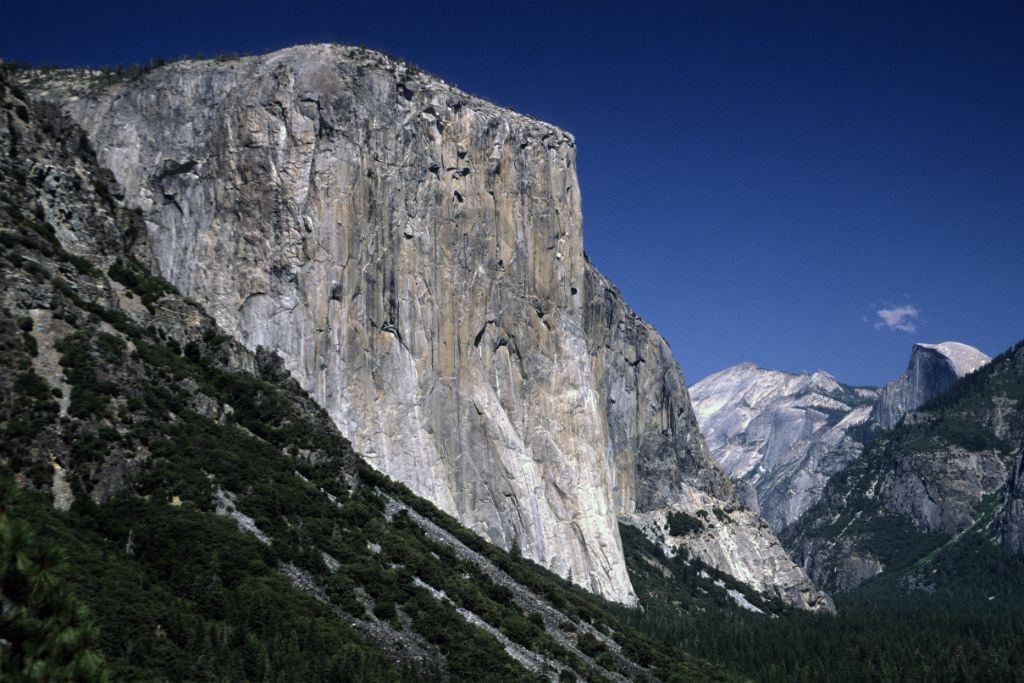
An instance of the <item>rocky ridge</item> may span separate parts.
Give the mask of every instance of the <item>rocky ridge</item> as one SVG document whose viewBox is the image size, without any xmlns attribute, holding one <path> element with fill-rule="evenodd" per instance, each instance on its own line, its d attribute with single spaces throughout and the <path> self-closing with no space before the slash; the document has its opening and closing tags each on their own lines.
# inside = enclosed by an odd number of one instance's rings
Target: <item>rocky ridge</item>
<svg viewBox="0 0 1024 683">
<path fill-rule="evenodd" d="M 939 344 L 914 344 L 907 370 L 898 378 L 881 389 L 878 401 L 872 414 L 872 420 L 885 430 L 893 427 L 907 413 L 946 391 L 957 379 L 975 371 L 992 359 L 973 347 L 957 342 L 944 342 Z"/>
<path fill-rule="evenodd" d="M 623 522 L 637 528 L 670 558 L 680 554 L 685 558 L 694 558 L 708 565 L 719 569 L 764 595 L 775 598 L 788 605 L 815 612 L 835 612 L 835 607 L 830 597 L 811 583 L 803 570 L 795 566 L 784 548 L 757 513 L 738 505 L 723 506 L 722 502 L 700 491 L 693 490 L 670 507 L 623 517 Z M 696 521 L 695 528 L 682 533 L 672 534 L 670 518 L 681 513 Z"/>
<path fill-rule="evenodd" d="M 858 429 L 868 421 L 877 393 L 875 389 L 843 386 L 826 372 L 794 374 L 760 368 L 746 362 L 711 375 L 692 387 L 691 394 L 695 411 L 712 454 L 736 483 L 747 506 L 760 513 L 776 532 L 797 519 L 819 496 L 829 477 L 858 455 L 863 447 Z"/>
<path fill-rule="evenodd" d="M 784 544 L 818 584 L 830 590 L 846 590 L 889 569 L 902 570 L 954 542 L 967 532 L 979 534 L 1013 552 L 1020 552 L 1021 515 L 1017 471 L 1024 426 L 1021 402 L 1024 397 L 1024 345 L 1019 344 L 979 370 L 955 382 L 948 392 L 906 415 L 893 430 L 881 433 L 867 448 L 862 456 L 829 481 L 819 502 L 781 534 Z"/>
<path fill-rule="evenodd" d="M 959 378 L 977 370 L 990 360 L 985 354 L 963 343 L 947 342 L 939 344 L 914 344 L 907 371 L 881 389 L 843 385 L 826 372 L 794 374 L 760 368 L 747 362 L 706 377 L 691 388 L 694 410 L 713 455 L 737 485 L 745 504 L 761 513 L 777 533 L 797 519 L 820 498 L 828 480 L 859 456 L 876 431 L 893 427 L 907 412 L 942 394 Z"/>
</svg>

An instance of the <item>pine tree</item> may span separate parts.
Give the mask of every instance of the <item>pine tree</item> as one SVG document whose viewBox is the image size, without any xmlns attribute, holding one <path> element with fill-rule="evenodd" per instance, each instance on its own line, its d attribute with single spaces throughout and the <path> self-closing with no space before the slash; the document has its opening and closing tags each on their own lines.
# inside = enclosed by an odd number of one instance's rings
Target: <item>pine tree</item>
<svg viewBox="0 0 1024 683">
<path fill-rule="evenodd" d="M 103 660 L 95 648 L 99 636 L 85 607 L 74 595 L 60 575 L 66 559 L 56 547 L 40 542 L 33 530 L 22 521 L 9 518 L 4 501 L 10 498 L 6 490 L 0 494 L 0 673 L 14 680 L 35 681 L 71 680 L 91 682 L 108 680 Z"/>
</svg>

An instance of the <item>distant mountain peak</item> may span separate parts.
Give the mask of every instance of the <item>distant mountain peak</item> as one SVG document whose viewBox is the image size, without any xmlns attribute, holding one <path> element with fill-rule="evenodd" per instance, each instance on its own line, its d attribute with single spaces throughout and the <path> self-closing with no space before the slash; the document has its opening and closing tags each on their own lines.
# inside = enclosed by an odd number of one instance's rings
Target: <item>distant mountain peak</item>
<svg viewBox="0 0 1024 683">
<path fill-rule="evenodd" d="M 914 344 L 915 348 L 921 348 L 935 351 L 946 357 L 951 362 L 959 377 L 975 371 L 992 360 L 989 356 L 976 348 L 960 342 L 947 341 L 935 344 L 921 343 Z"/>
<path fill-rule="evenodd" d="M 847 437 L 846 430 L 865 422 L 877 393 L 843 385 L 826 371 L 792 373 L 758 367 L 751 363 L 743 363 L 714 374 L 691 386 L 690 393 L 695 413 L 714 457 L 737 483 L 745 504 L 761 513 L 776 531 L 797 518 L 816 498 L 828 476 L 824 472 L 816 473 L 823 446 L 852 455 L 859 452 L 860 445 Z M 800 481 L 790 481 L 787 472 L 797 476 Z M 834 465 L 828 464 L 823 468 L 832 471 Z"/>
<path fill-rule="evenodd" d="M 886 430 L 895 426 L 904 415 L 944 392 L 958 379 L 990 362 L 990 357 L 972 346 L 958 342 L 947 341 L 935 344 L 917 343 L 913 347 L 907 370 L 898 378 L 888 383 L 882 390 L 880 398 L 873 414 L 875 421 Z"/>
<path fill-rule="evenodd" d="M 747 361 L 712 374 L 689 389 L 694 410 L 713 455 L 738 486 L 746 505 L 760 512 L 776 531 L 793 522 L 817 499 L 828 479 L 846 463 L 858 457 L 863 447 L 864 430 L 877 426 L 889 430 L 906 414 L 947 390 L 957 379 L 989 363 L 989 357 L 974 347 L 956 341 L 914 344 L 906 372 L 881 389 L 846 386 L 825 370 L 795 373 L 763 368 Z"/>
</svg>

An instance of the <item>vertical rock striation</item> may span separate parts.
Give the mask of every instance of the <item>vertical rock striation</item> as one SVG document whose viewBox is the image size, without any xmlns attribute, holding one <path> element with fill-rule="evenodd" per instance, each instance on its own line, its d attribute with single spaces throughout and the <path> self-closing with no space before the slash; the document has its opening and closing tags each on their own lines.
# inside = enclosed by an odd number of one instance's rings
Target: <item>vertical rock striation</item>
<svg viewBox="0 0 1024 683">
<path fill-rule="evenodd" d="M 1012 468 L 1006 484 L 1004 504 L 998 518 L 998 539 L 1009 551 L 1024 554 L 1024 449 Z"/>
<path fill-rule="evenodd" d="M 711 457 L 701 435 L 682 374 L 666 341 L 648 324 L 627 307 L 618 289 L 588 262 L 585 277 L 586 307 L 583 313 L 583 325 L 601 404 L 599 408 L 607 424 L 606 453 L 615 475 L 614 498 L 617 511 L 624 514 L 661 508 L 687 496 L 694 487 L 725 501 L 733 501 L 734 493 L 731 483 Z"/>
<path fill-rule="evenodd" d="M 127 199 L 146 219 L 133 252 L 206 309 L 248 348 L 274 348 L 297 381 L 319 402 L 367 460 L 505 548 L 518 545 L 524 555 L 611 599 L 631 604 L 635 599 L 623 558 L 616 516 L 668 504 L 692 487 L 732 501 L 732 485 L 709 456 L 698 430 L 681 373 L 664 339 L 633 313 L 584 255 L 574 139 L 554 127 L 494 106 L 376 52 L 332 45 L 309 45 L 231 61 L 180 61 L 128 82 L 92 83 L 80 72 L 57 73 L 33 92 L 60 103 L 88 133 L 101 164 L 112 170 Z"/>
<path fill-rule="evenodd" d="M 891 429 L 906 413 L 916 409 L 928 401 L 949 389 L 956 380 L 980 368 L 991 360 L 987 355 L 970 346 L 956 342 L 946 342 L 938 344 L 919 343 L 914 345 L 908 367 L 905 373 L 882 388 L 878 402 L 872 414 L 872 420 L 884 429 Z"/>
</svg>

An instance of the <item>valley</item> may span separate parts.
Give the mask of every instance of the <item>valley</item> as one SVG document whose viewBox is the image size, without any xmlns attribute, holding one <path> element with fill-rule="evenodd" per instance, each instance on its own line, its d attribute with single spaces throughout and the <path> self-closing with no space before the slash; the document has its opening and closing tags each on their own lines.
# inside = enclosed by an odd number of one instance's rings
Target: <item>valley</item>
<svg viewBox="0 0 1024 683">
<path fill-rule="evenodd" d="M 882 387 L 847 386 L 825 371 L 796 374 L 737 364 L 688 388 L 672 348 L 585 255 L 575 138 L 563 130 L 474 97 L 402 60 L 363 47 L 310 43 L 256 56 L 180 60 L 129 71 L 0 67 L 4 119 L 0 123 L 0 349 L 0 550 L 2 667 L 15 680 L 692 681 L 1021 680 L 1024 633 L 1024 346 L 1019 343 L 994 358 L 962 343 L 914 344 L 906 373 Z"/>
</svg>

